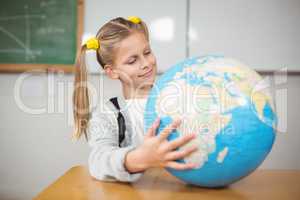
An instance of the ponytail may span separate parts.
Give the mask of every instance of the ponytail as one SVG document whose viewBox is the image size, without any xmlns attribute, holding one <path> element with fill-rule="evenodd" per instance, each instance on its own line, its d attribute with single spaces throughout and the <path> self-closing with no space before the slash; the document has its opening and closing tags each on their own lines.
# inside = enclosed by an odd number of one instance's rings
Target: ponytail
<svg viewBox="0 0 300 200">
<path fill-rule="evenodd" d="M 84 134 L 86 139 L 88 139 L 87 134 L 87 130 L 88 122 L 90 117 L 89 102 L 89 96 L 87 84 L 87 70 L 85 60 L 85 56 L 87 48 L 86 45 L 83 45 L 80 50 L 78 54 L 76 59 L 75 70 L 75 79 L 74 83 L 73 102 L 73 104 L 74 127 L 75 127 L 73 135 L 74 138 L 78 139 Z"/>
</svg>

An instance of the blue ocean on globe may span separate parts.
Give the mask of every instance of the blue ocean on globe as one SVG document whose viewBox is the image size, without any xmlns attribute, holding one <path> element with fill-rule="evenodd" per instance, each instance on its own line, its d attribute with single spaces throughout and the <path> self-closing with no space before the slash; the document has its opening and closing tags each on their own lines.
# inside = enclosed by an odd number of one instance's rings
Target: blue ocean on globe
<svg viewBox="0 0 300 200">
<path fill-rule="evenodd" d="M 264 160 L 270 152 L 274 142 L 277 123 L 273 100 L 271 95 L 269 82 L 265 80 L 256 72 L 237 60 L 217 55 L 209 55 L 187 59 L 169 68 L 155 83 L 148 97 L 144 115 L 145 131 L 151 126 L 156 118 L 160 116 L 161 122 L 156 134 L 158 134 L 175 119 L 181 118 L 182 122 L 179 128 L 172 132 L 167 140 L 172 140 L 186 134 L 196 133 L 197 137 L 193 141 L 179 148 L 187 148 L 192 145 L 198 145 L 198 150 L 191 155 L 177 162 L 190 162 L 197 163 L 197 168 L 188 170 L 178 170 L 166 168 L 172 175 L 189 184 L 205 187 L 220 187 L 228 185 L 237 181 L 253 172 Z"/>
</svg>

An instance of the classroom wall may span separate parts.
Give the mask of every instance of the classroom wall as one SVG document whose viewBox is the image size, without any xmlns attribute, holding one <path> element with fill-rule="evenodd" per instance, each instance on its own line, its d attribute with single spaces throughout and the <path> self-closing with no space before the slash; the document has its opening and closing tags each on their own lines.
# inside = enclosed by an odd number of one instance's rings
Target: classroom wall
<svg viewBox="0 0 300 200">
<path fill-rule="evenodd" d="M 89 147 L 84 140 L 77 141 L 72 141 L 71 137 L 72 127 L 72 111 L 71 96 L 73 81 L 73 75 L 19 74 L 0 74 L 0 158 L 1 162 L 0 167 L 0 200 L 5 199 L 30 199 L 60 176 L 70 168 L 75 165 L 86 165 L 89 151 Z M 287 91 L 287 98 L 284 97 L 284 93 L 279 93 L 278 100 L 279 104 L 278 107 L 282 117 L 281 131 L 277 136 L 273 149 L 261 167 L 268 169 L 300 169 L 300 161 L 298 153 L 300 150 L 300 126 L 299 122 L 300 116 L 299 110 L 300 106 L 300 76 L 295 74 L 288 76 L 286 81 L 281 82 L 277 89 Z M 117 81 L 110 80 L 100 74 L 92 74 L 88 76 L 94 88 L 105 99 L 115 95 L 121 94 L 120 85 Z M 96 0 L 89 0 L 86 6 L 100 6 Z M 90 18 L 84 20 L 89 24 Z M 285 45 L 279 43 L 278 46 Z"/>
</svg>

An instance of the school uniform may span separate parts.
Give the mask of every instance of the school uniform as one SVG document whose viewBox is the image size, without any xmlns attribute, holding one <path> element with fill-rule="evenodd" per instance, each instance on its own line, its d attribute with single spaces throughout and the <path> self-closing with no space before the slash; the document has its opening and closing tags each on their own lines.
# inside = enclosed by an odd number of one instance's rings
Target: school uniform
<svg viewBox="0 0 300 200">
<path fill-rule="evenodd" d="M 133 99 L 125 100 L 123 96 L 117 96 L 117 100 L 120 110 L 120 112 L 110 100 L 101 106 L 97 106 L 92 112 L 88 127 L 89 143 L 91 150 L 88 162 L 90 175 L 99 180 L 108 181 L 134 182 L 142 176 L 143 172 L 139 173 L 130 173 L 125 169 L 124 164 L 126 154 L 136 148 L 143 142 L 144 132 L 144 119 L 143 115 L 146 102 L 146 99 Z M 125 133 L 125 137 L 120 142 L 120 128 L 118 123 L 119 111 L 124 119 L 126 128 Z"/>
</svg>

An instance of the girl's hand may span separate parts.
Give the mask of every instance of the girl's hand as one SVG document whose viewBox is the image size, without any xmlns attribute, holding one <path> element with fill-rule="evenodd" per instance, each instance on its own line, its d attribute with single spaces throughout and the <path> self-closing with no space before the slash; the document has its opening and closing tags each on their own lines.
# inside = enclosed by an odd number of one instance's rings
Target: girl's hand
<svg viewBox="0 0 300 200">
<path fill-rule="evenodd" d="M 128 153 L 125 160 L 125 166 L 129 172 L 136 172 L 143 171 L 149 168 L 154 167 L 167 167 L 179 170 L 191 169 L 197 166 L 196 164 L 190 163 L 179 163 L 175 161 L 175 160 L 184 158 L 197 150 L 196 146 L 188 148 L 184 150 L 174 150 L 182 146 L 190 141 L 195 138 L 196 134 L 191 134 L 180 137 L 168 142 L 167 138 L 174 129 L 178 128 L 181 122 L 180 120 L 176 120 L 163 130 L 159 135 L 155 135 L 157 128 L 159 127 L 160 121 L 158 118 L 153 124 L 146 134 L 144 140 L 143 144 L 136 149 Z"/>
</svg>

